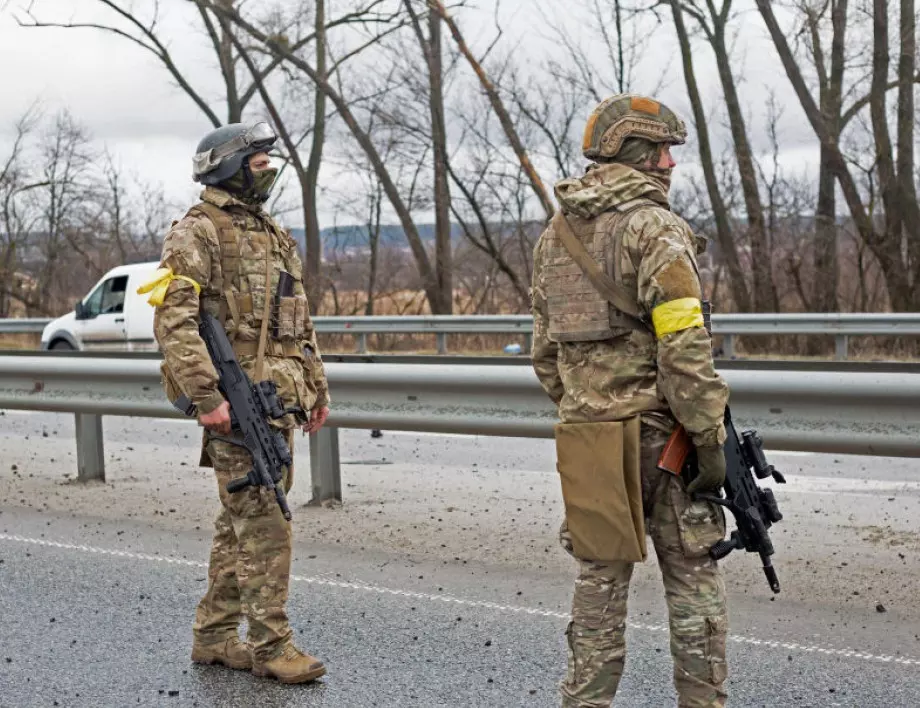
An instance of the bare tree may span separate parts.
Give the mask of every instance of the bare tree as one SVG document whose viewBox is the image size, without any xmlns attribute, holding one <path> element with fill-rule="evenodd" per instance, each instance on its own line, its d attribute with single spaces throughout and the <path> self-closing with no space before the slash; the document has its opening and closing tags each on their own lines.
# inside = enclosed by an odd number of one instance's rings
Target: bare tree
<svg viewBox="0 0 920 708">
<path fill-rule="evenodd" d="M 544 210 L 548 222 L 555 210 L 550 195 L 533 165 L 526 147 L 521 139 L 514 121 L 508 111 L 496 87 L 478 59 L 474 56 L 456 22 L 440 0 L 428 0 L 432 9 L 439 14 L 449 29 L 458 48 L 473 70 L 487 96 L 507 139 L 515 154 L 524 173 L 527 177 L 535 194 Z"/>
<path fill-rule="evenodd" d="M 747 219 L 747 234 L 752 254 L 753 298 L 752 305 L 755 310 L 771 312 L 777 310 L 778 303 L 771 270 L 772 261 L 768 247 L 768 237 L 755 164 L 755 158 L 749 139 L 743 110 L 737 88 L 736 79 L 731 70 L 732 61 L 727 38 L 727 32 L 732 20 L 732 0 L 722 0 L 720 7 L 712 0 L 705 0 L 705 10 L 697 0 L 686 0 L 680 3 L 683 13 L 694 19 L 713 51 L 722 90 L 735 152 Z"/>
<path fill-rule="evenodd" d="M 29 247 L 29 240 L 35 229 L 37 220 L 37 213 L 28 207 L 28 200 L 34 192 L 45 187 L 46 181 L 29 173 L 25 154 L 28 142 L 41 118 L 41 112 L 37 104 L 33 104 L 17 121 L 14 127 L 15 135 L 10 150 L 0 171 L 0 317 L 10 317 L 14 302 L 18 302 L 20 307 L 33 308 L 38 304 L 31 298 L 27 301 L 18 275 L 25 249 Z"/>
<path fill-rule="evenodd" d="M 306 235 L 304 274 L 309 296 L 315 301 L 321 298 L 322 281 L 320 277 L 321 245 L 316 209 L 317 186 L 325 133 L 325 96 L 319 91 L 314 95 L 312 137 L 308 159 L 304 162 L 299 153 L 301 141 L 311 133 L 295 138 L 294 120 L 287 122 L 278 103 L 267 86 L 269 80 L 280 64 L 280 59 L 273 57 L 262 63 L 255 60 L 234 35 L 230 22 L 207 3 L 194 1 L 202 27 L 212 47 L 224 89 L 227 123 L 241 122 L 257 95 L 282 139 L 286 158 L 300 185 L 300 198 Z M 94 0 L 112 12 L 115 22 L 110 24 L 82 22 L 54 22 L 40 19 L 36 9 L 41 0 L 34 0 L 18 20 L 21 26 L 34 28 L 51 27 L 98 30 L 117 35 L 155 56 L 180 87 L 199 108 L 214 127 L 220 127 L 219 110 L 204 98 L 204 93 L 194 86 L 168 49 L 169 40 L 163 36 L 160 24 L 160 0 L 147 5 L 145 14 L 135 11 L 131 3 L 114 0 Z M 326 33 L 333 28 L 384 22 L 392 15 L 377 13 L 385 0 L 368 0 L 332 20 L 326 21 L 324 0 L 313 0 L 313 30 L 288 43 L 288 48 L 295 53 L 315 44 L 318 71 L 326 73 Z M 296 29 L 298 23 L 276 14 L 270 20 L 277 30 L 278 37 L 288 41 L 280 29 Z M 241 0 L 215 0 L 216 7 L 235 12 L 242 4 Z M 299 8 L 298 15 L 306 15 L 304 8 Z M 246 71 L 238 69 L 241 62 Z"/>
<path fill-rule="evenodd" d="M 451 209 L 451 199 L 449 186 L 446 124 L 443 79 L 441 36 L 441 17 L 435 12 L 427 12 L 427 37 L 422 27 L 422 23 L 413 6 L 412 0 L 402 0 L 427 66 L 428 85 L 427 100 L 430 116 L 430 131 L 433 160 L 433 199 L 435 219 L 435 255 L 440 301 L 437 309 L 442 312 L 451 312 L 453 288 L 452 277 L 452 250 L 450 217 Z"/>
<path fill-rule="evenodd" d="M 873 45 L 872 84 L 870 94 L 858 100 L 843 116 L 844 123 L 866 106 L 870 106 L 880 189 L 885 210 L 885 221 L 880 231 L 865 203 L 850 163 L 841 150 L 840 140 L 812 95 L 783 30 L 776 17 L 772 4 L 766 0 L 757 0 L 757 6 L 780 57 L 786 73 L 826 155 L 827 167 L 832 170 L 842 191 L 855 226 L 876 259 L 885 277 L 891 306 L 897 312 L 916 308 L 917 296 L 912 285 L 912 263 L 904 260 L 903 253 L 911 253 L 911 242 L 920 226 L 920 213 L 915 196 L 905 192 L 892 164 L 891 145 L 885 118 L 885 107 L 887 92 L 901 83 L 902 79 L 892 82 L 888 76 L 888 3 L 883 0 L 874 0 L 871 12 L 873 19 Z M 890 209 L 903 209 L 908 221 L 908 243 L 906 249 L 897 221 L 897 214 L 889 214 Z M 917 82 L 915 57 L 909 57 L 911 74 Z M 902 47 L 910 48 L 912 40 L 902 38 Z"/>
<path fill-rule="evenodd" d="M 709 132 L 708 123 L 696 77 L 689 34 L 683 19 L 684 11 L 680 0 L 670 0 L 670 5 L 681 52 L 683 73 L 694 119 L 699 156 L 705 184 L 711 206 L 716 238 L 729 275 L 729 285 L 736 308 L 741 312 L 751 311 L 752 303 L 746 275 L 743 271 L 727 206 L 720 190 Z"/>
<path fill-rule="evenodd" d="M 409 208 L 373 141 L 358 120 L 348 101 L 327 79 L 319 75 L 310 63 L 291 52 L 286 43 L 268 34 L 241 16 L 238 11 L 218 6 L 211 0 L 198 0 L 234 24 L 263 46 L 277 58 L 300 70 L 317 86 L 334 105 L 339 115 L 371 163 L 392 207 L 397 215 L 415 259 L 432 313 L 442 313 L 439 279 L 433 267 Z"/>
</svg>

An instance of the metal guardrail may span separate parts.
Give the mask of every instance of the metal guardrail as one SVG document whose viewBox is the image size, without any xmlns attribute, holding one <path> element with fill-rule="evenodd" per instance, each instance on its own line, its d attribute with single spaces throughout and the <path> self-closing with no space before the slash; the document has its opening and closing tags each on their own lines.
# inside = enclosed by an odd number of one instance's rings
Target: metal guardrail
<svg viewBox="0 0 920 708">
<path fill-rule="evenodd" d="M 722 336 L 724 357 L 734 357 L 736 337 L 741 336 L 763 336 L 822 335 L 835 337 L 836 359 L 846 359 L 849 336 L 920 336 L 920 313 L 788 313 L 742 314 L 713 314 L 713 334 Z M 353 317 L 323 316 L 314 318 L 317 333 L 348 334 L 355 336 L 357 353 L 366 353 L 368 334 L 436 334 L 438 354 L 447 354 L 447 335 L 452 334 L 500 334 L 521 336 L 524 340 L 522 348 L 524 352 L 530 351 L 533 325 L 531 316 L 524 315 L 424 316 L 357 316 Z M 40 333 L 50 319 L 0 319 L 0 333 Z"/>
<path fill-rule="evenodd" d="M 334 401 L 328 426 L 311 438 L 310 453 L 314 500 L 342 499 L 338 451 L 338 427 L 552 438 L 556 412 L 529 367 L 513 366 L 328 363 L 326 368 Z M 758 428 L 768 449 L 912 457 L 920 456 L 920 373 L 781 371 L 729 369 L 719 371 L 730 385 L 733 414 L 741 426 Z M 183 418 L 164 400 L 157 361 L 149 359 L 0 356 L 0 408 L 76 413 L 78 479 L 104 479 L 102 415 Z"/>
<path fill-rule="evenodd" d="M 41 333 L 47 324 L 51 321 L 50 319 L 28 318 L 0 318 L 0 334 Z"/>
<path fill-rule="evenodd" d="M 920 360 L 830 360 L 815 358 L 775 359 L 728 359 L 716 357 L 715 364 L 720 371 L 732 370 L 787 371 L 803 372 L 807 371 L 853 373 L 891 373 L 920 374 Z M 524 355 L 482 355 L 391 353 L 343 353 L 326 351 L 322 356 L 324 363 L 421 365 L 448 366 L 465 365 L 484 366 L 513 366 L 532 367 L 531 357 Z M 162 361 L 162 355 L 160 351 L 36 350 L 0 350 L 0 357 L 30 357 L 64 359 L 97 359 L 102 357 L 108 360 L 151 360 Z"/>
<path fill-rule="evenodd" d="M 734 357 L 736 337 L 744 335 L 753 336 L 816 335 L 834 336 L 836 359 L 847 359 L 849 336 L 879 336 L 920 335 L 920 314 L 908 313 L 893 314 L 883 313 L 772 313 L 742 314 L 713 314 L 712 320 L 713 334 L 723 336 L 723 355 L 728 358 Z M 437 335 L 438 354 L 447 354 L 447 335 L 452 333 L 521 335 L 524 339 L 523 351 L 529 352 L 532 344 L 533 321 L 530 315 L 481 315 L 477 316 L 424 316 L 314 317 L 317 332 L 326 333 L 353 334 L 356 338 L 356 353 L 367 353 L 367 335 L 375 333 L 433 333 Z"/>
</svg>

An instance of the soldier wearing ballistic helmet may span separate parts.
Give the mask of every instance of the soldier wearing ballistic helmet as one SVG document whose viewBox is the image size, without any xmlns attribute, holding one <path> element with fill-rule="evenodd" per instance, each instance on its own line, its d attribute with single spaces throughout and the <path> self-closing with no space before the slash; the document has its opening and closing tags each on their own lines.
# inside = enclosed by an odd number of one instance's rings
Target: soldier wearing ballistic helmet
<svg viewBox="0 0 920 708">
<path fill-rule="evenodd" d="M 205 185 L 200 201 L 167 234 L 163 248 L 159 287 L 154 287 L 155 335 L 164 356 L 164 385 L 171 401 L 184 392 L 198 408 L 200 424 L 205 428 L 201 464 L 214 469 L 221 506 L 215 525 L 206 593 L 198 605 L 193 631 L 192 661 L 208 664 L 217 663 L 288 683 L 310 682 L 326 673 L 323 662 L 296 649 L 286 613 L 291 557 L 291 529 L 270 493 L 258 486 L 228 495 L 227 481 L 245 475 L 253 465 L 246 449 L 214 438 L 231 434 L 230 407 L 218 389 L 218 378 L 198 329 L 200 309 L 217 317 L 225 328 L 241 366 L 252 381 L 273 380 L 283 408 L 299 407 L 305 414 L 291 413 L 270 423 L 283 429 L 292 452 L 294 427 L 315 433 L 326 420 L 330 398 L 302 280 L 302 268 L 295 241 L 263 209 L 277 175 L 267 152 L 277 138 L 268 123 L 252 125 L 230 124 L 210 132 L 200 143 L 193 161 L 193 179 Z M 273 301 L 281 271 L 294 277 L 294 295 Z M 244 615 L 248 622 L 248 643 L 241 642 L 237 629 Z M 293 469 L 285 470 L 283 489 L 289 490 L 293 482 Z"/>
<path fill-rule="evenodd" d="M 584 133 L 583 154 L 592 161 L 583 176 L 560 181 L 554 189 L 561 208 L 535 247 L 532 293 L 534 324 L 533 366 L 542 386 L 558 406 L 557 449 L 567 511 L 559 541 L 579 564 L 568 631 L 568 671 L 560 687 L 564 708 L 610 706 L 624 669 L 628 588 L 635 561 L 645 559 L 645 534 L 651 537 L 661 570 L 668 608 L 675 684 L 680 708 L 725 706 L 727 616 L 724 585 L 719 568 L 706 551 L 725 536 L 725 517 L 719 506 L 692 498 L 695 491 L 718 490 L 725 476 L 723 415 L 729 392 L 713 367 L 710 338 L 704 326 L 697 259 L 699 243 L 686 222 L 670 210 L 671 146 L 686 142 L 684 123 L 663 104 L 645 97 L 625 93 L 605 100 L 591 114 Z M 580 486 L 567 481 L 563 469 L 578 478 L 579 468 L 564 461 L 559 430 L 588 423 L 622 424 L 623 438 L 617 450 L 630 448 L 628 438 L 634 434 L 634 448 L 623 455 L 623 470 L 635 464 L 635 518 L 625 524 L 637 536 L 641 552 L 626 553 L 602 533 L 592 537 L 591 523 L 611 511 L 589 507 L 605 491 L 589 485 L 606 461 L 594 459 L 590 449 L 567 449 L 567 459 L 586 459 Z M 659 456 L 676 423 L 683 424 L 697 450 L 699 473 L 691 484 L 656 467 Z M 587 497 L 588 514 L 578 507 Z"/>
</svg>

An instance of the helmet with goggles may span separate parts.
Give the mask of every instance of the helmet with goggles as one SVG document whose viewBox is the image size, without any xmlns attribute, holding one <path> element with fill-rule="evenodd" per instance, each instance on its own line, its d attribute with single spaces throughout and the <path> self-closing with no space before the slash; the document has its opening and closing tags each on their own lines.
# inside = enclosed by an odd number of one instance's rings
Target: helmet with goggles
<svg viewBox="0 0 920 708">
<path fill-rule="evenodd" d="M 277 136 L 269 124 L 263 121 L 252 125 L 241 123 L 233 123 L 216 129 L 207 134 L 200 142 L 193 158 L 193 180 L 206 185 L 216 185 L 236 173 L 243 165 L 245 159 L 251 155 L 268 150 L 277 141 Z"/>
</svg>

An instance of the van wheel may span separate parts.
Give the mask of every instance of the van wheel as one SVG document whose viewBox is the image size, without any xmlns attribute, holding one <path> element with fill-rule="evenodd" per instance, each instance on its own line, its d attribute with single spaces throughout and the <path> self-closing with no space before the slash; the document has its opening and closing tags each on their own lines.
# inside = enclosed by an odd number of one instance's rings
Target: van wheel
<svg viewBox="0 0 920 708">
<path fill-rule="evenodd" d="M 56 340 L 50 347 L 51 350 L 60 351 L 75 351 L 75 349 L 70 343 L 65 340 Z"/>
</svg>

